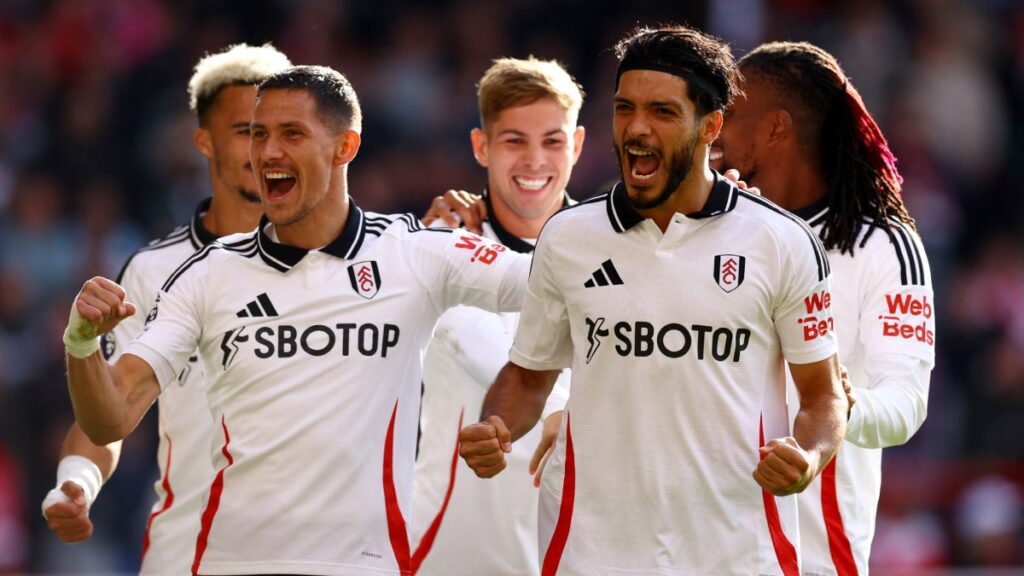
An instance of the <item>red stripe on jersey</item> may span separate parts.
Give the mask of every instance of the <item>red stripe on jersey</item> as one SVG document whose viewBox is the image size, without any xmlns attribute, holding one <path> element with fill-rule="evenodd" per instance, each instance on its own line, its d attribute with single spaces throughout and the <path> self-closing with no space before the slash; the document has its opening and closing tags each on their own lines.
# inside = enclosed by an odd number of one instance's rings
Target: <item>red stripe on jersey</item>
<svg viewBox="0 0 1024 576">
<path fill-rule="evenodd" d="M 197 537 L 195 555 L 192 570 L 193 576 L 197 575 L 204 554 L 207 547 L 208 539 L 214 518 L 217 512 L 224 485 L 224 474 L 227 468 L 233 464 L 233 458 L 228 449 L 230 442 L 230 436 L 226 424 L 225 418 L 222 414 L 222 428 L 224 433 L 225 441 L 221 451 L 227 460 L 227 464 L 218 471 L 211 486 L 208 501 L 201 518 L 201 530 Z"/>
<path fill-rule="evenodd" d="M 777 505 L 774 495 L 762 489 L 762 495 L 769 531 L 779 564 L 785 576 L 799 576 L 799 565 L 795 548 L 786 536 L 781 524 Z M 765 443 L 762 417 L 759 433 L 759 440 L 761 447 Z M 764 459 L 766 455 L 760 454 L 760 460 Z"/>
<path fill-rule="evenodd" d="M 558 568 L 569 534 L 574 504 L 575 474 L 574 453 L 570 425 L 570 415 L 566 411 L 566 457 L 561 500 L 559 515 L 552 537 L 545 555 L 542 570 L 542 576 L 554 576 L 557 572 Z"/>
<path fill-rule="evenodd" d="M 450 468 L 450 478 L 449 483 L 442 506 L 428 529 L 424 534 L 412 558 L 411 573 L 415 574 L 430 550 L 440 526 L 450 500 L 454 488 L 458 461 L 459 457 L 459 443 L 457 439 L 455 445 Z M 461 430 L 463 421 L 464 407 L 460 412 L 460 416 L 457 431 Z"/>
<path fill-rule="evenodd" d="M 838 459 L 838 453 L 821 473 L 821 501 L 831 556 L 838 576 L 858 576 L 858 571 L 853 556 L 851 545 L 846 535 L 837 498 L 836 483 L 836 463 Z"/>
<path fill-rule="evenodd" d="M 393 468 L 392 461 L 394 428 L 397 414 L 398 402 L 396 401 L 388 428 L 387 428 L 383 459 L 383 484 L 388 530 L 393 551 L 399 568 L 403 576 L 410 574 L 410 568 L 411 559 L 406 525 L 398 503 L 393 477 Z"/>
<path fill-rule="evenodd" d="M 150 536 L 151 530 L 154 520 L 169 509 L 174 504 L 174 493 L 170 483 L 169 477 L 171 469 L 172 455 L 172 441 L 168 434 L 163 435 L 167 441 L 168 450 L 165 467 L 165 472 L 161 483 L 166 495 L 163 503 L 160 509 L 151 513 L 148 519 L 143 542 L 141 561 L 144 561 L 147 552 L 150 545 Z"/>
<path fill-rule="evenodd" d="M 429 552 L 450 500 L 453 489 L 458 459 L 459 445 L 456 441 L 450 473 L 450 482 L 441 508 L 411 557 L 406 524 L 398 502 L 396 489 L 394 484 L 393 461 L 393 449 L 394 429 L 398 405 L 397 400 L 386 434 L 384 450 L 383 475 L 383 483 L 387 521 L 390 540 L 397 564 L 402 576 L 414 576 Z M 460 413 L 459 429 L 461 430 L 462 418 Z"/>
</svg>

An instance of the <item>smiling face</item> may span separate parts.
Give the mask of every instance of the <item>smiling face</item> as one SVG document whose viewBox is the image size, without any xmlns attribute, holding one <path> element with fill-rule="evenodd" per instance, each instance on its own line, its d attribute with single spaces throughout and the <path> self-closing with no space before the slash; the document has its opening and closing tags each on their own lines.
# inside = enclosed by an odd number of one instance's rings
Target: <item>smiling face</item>
<svg viewBox="0 0 1024 576">
<path fill-rule="evenodd" d="M 664 72 L 645 70 L 631 70 L 622 74 L 614 101 L 614 138 L 615 148 L 627 194 L 632 204 L 639 210 L 653 209 L 667 203 L 693 168 L 700 121 L 693 102 L 688 98 L 686 80 Z"/>
<path fill-rule="evenodd" d="M 230 195 L 247 203 L 259 204 L 260 200 L 249 155 L 250 128 L 256 97 L 256 87 L 247 85 L 236 85 L 223 88 L 207 111 L 204 125 L 198 130 L 197 143 L 200 150 L 209 160 L 215 195 L 220 196 Z"/>
<path fill-rule="evenodd" d="M 250 154 L 257 181 L 257 188 L 267 217 L 275 226 L 282 227 L 298 223 L 308 216 L 328 193 L 332 183 L 340 135 L 333 132 L 317 114 L 316 102 L 310 93 L 299 89 L 271 89 L 263 93 L 255 108 L 250 149 Z"/>
<path fill-rule="evenodd" d="M 505 109 L 483 130 L 474 130 L 472 136 L 474 151 L 479 163 L 488 169 L 488 188 L 497 217 L 506 227 L 513 226 L 519 221 L 537 221 L 541 224 L 562 206 L 562 196 L 570 178 L 572 169 L 582 150 L 584 130 L 576 125 L 576 116 L 552 99 L 544 98 L 532 103 Z"/>
</svg>

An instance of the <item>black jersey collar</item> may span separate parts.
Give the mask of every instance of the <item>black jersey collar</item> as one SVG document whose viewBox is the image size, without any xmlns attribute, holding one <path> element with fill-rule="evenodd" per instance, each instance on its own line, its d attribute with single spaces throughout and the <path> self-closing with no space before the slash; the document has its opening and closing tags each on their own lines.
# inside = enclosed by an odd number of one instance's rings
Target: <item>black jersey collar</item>
<svg viewBox="0 0 1024 576">
<path fill-rule="evenodd" d="M 824 196 L 810 205 L 793 211 L 794 214 L 804 220 L 812 227 L 821 223 L 828 212 L 828 198 Z"/>
<path fill-rule="evenodd" d="M 487 220 L 497 236 L 498 241 L 514 251 L 521 253 L 532 253 L 534 246 L 508 231 L 498 220 L 494 211 L 488 190 L 484 188 L 483 197 L 487 211 L 488 216 Z M 571 200 L 567 193 L 563 191 L 563 197 L 562 206 L 563 208 L 571 204 Z"/>
<path fill-rule="evenodd" d="M 189 227 L 189 235 L 193 248 L 197 250 L 215 241 L 218 237 L 206 228 L 202 221 L 203 217 L 210 209 L 212 199 L 208 197 L 200 202 L 196 207 L 191 221 Z"/>
<path fill-rule="evenodd" d="M 738 190 L 734 184 L 714 171 L 715 180 L 708 198 L 703 208 L 699 211 L 687 214 L 687 218 L 696 219 L 708 218 L 728 212 L 735 208 L 738 194 Z M 614 185 L 608 196 L 606 205 L 610 221 L 614 229 L 620 233 L 630 229 L 644 220 L 643 216 L 637 212 L 628 199 L 624 184 L 620 181 Z"/>
<path fill-rule="evenodd" d="M 363 212 L 349 195 L 349 213 L 341 234 L 320 251 L 342 259 L 350 259 L 355 256 L 362 244 L 365 237 L 365 217 Z M 265 214 L 261 219 L 257 234 L 258 252 L 263 260 L 272 267 L 282 272 L 286 272 L 299 263 L 309 251 L 305 249 L 278 243 L 270 239 L 265 230 L 269 222 Z"/>
</svg>

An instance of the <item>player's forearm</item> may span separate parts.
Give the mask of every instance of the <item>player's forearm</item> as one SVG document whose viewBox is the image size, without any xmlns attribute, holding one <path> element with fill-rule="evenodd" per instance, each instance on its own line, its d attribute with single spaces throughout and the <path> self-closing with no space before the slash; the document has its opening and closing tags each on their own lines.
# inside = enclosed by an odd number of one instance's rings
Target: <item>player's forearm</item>
<svg viewBox="0 0 1024 576">
<path fill-rule="evenodd" d="M 928 384 L 931 368 L 917 358 L 891 356 L 873 359 L 868 370 L 870 388 L 856 388 L 854 392 L 856 399 L 846 433 L 846 440 L 865 448 L 883 448 L 902 444 L 908 441 L 922 425 L 927 415 Z"/>
<path fill-rule="evenodd" d="M 92 442 L 76 422 L 69 429 L 63 444 L 60 456 L 62 458 L 73 455 L 83 456 L 93 462 L 99 468 L 103 482 L 107 481 L 115 470 L 119 460 L 121 449 L 121 440 L 103 445 L 97 445 Z"/>
<path fill-rule="evenodd" d="M 815 476 L 823 469 L 836 453 L 846 431 L 847 400 L 837 385 L 834 390 L 809 397 L 801 397 L 801 407 L 794 421 L 794 437 L 798 444 L 817 462 L 810 462 L 816 467 L 814 471 Z"/>
<path fill-rule="evenodd" d="M 115 384 L 111 366 L 97 352 L 84 359 L 79 359 L 68 355 L 68 386 L 77 423 L 91 442 L 97 445 L 103 445 L 120 440 L 125 437 L 132 427 L 126 426 L 128 419 L 128 400 Z"/>
<path fill-rule="evenodd" d="M 534 371 L 523 368 L 509 361 L 499 373 L 494 383 L 489 389 L 484 401 L 481 412 L 481 421 L 492 415 L 496 415 L 502 418 L 511 433 L 513 442 L 531 430 L 539 419 L 549 393 L 560 371 Z"/>
</svg>

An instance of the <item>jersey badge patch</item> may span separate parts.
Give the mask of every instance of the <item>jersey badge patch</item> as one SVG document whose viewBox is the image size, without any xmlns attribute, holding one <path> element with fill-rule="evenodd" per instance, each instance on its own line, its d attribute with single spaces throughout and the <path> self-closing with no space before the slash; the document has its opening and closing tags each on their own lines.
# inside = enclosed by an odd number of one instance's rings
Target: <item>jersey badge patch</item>
<svg viewBox="0 0 1024 576">
<path fill-rule="evenodd" d="M 357 294 L 368 300 L 372 299 L 378 292 L 381 284 L 381 280 L 378 266 L 376 261 L 364 261 L 353 264 L 348 267 L 348 272 L 352 287 Z"/>
<path fill-rule="evenodd" d="M 713 277 L 721 289 L 728 293 L 733 291 L 741 285 L 744 279 L 745 269 L 745 257 L 732 254 L 721 254 L 715 256 Z"/>
</svg>

